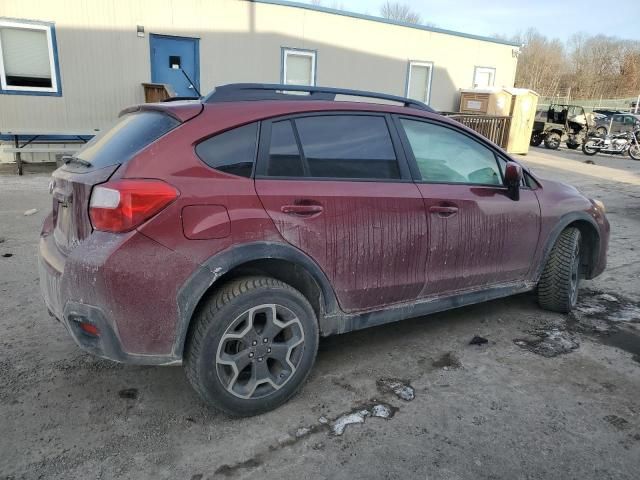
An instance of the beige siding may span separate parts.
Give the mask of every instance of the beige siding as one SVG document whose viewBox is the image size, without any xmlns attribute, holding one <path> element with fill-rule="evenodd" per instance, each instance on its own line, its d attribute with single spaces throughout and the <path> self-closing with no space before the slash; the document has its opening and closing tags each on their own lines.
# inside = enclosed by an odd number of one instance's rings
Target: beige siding
<svg viewBox="0 0 640 480">
<path fill-rule="evenodd" d="M 200 82 L 202 91 L 207 92 L 216 85 L 233 82 L 280 82 L 281 46 L 317 50 L 317 81 L 319 85 L 366 89 L 404 95 L 408 60 L 431 61 L 434 65 L 431 104 L 435 109 L 450 110 L 455 109 L 459 89 L 471 87 L 475 65 L 496 67 L 496 86 L 513 86 L 516 63 L 511 46 L 303 9 L 233 0 L 1 0 L 0 17 L 7 17 L 55 22 L 61 75 L 62 97 L 14 95 L 0 95 L 0 131 L 15 129 L 47 130 L 53 132 L 86 131 L 107 126 L 123 107 L 143 101 L 142 82 L 150 82 L 149 32 L 200 38 Z M 144 38 L 137 38 L 136 27 L 144 24 L 146 34 Z"/>
</svg>

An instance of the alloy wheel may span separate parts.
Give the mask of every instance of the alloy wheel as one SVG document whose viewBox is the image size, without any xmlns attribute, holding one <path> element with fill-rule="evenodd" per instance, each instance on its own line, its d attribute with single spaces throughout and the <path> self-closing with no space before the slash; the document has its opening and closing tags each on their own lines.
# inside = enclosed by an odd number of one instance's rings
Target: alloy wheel
<svg viewBox="0 0 640 480">
<path fill-rule="evenodd" d="M 273 304 L 263 304 L 249 309 L 238 316 L 225 331 L 219 343 L 216 358 L 216 372 L 225 389 L 234 396 L 245 399 L 254 399 L 266 397 L 280 389 L 294 376 L 301 360 L 304 347 L 304 333 L 300 319 L 289 309 L 281 305 Z"/>
</svg>

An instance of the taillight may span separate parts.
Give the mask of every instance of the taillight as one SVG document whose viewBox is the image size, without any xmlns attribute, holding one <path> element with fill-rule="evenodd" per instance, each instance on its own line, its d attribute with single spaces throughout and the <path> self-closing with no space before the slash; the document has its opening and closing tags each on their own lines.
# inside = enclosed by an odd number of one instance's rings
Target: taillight
<svg viewBox="0 0 640 480">
<path fill-rule="evenodd" d="M 179 193 L 174 187 L 160 180 L 142 179 L 124 179 L 105 183 L 94 187 L 91 196 L 89 210 L 92 226 L 97 230 L 117 233 L 132 230 L 156 214 L 178 197 Z"/>
</svg>

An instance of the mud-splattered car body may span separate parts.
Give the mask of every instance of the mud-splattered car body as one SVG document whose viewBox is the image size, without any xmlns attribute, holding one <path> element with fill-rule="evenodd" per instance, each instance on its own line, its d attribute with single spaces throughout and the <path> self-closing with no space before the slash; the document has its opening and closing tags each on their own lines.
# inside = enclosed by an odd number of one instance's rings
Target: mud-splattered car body
<svg viewBox="0 0 640 480">
<path fill-rule="evenodd" d="M 192 318 L 203 298 L 223 284 L 242 275 L 260 273 L 285 282 L 304 294 L 316 312 L 321 336 L 335 334 L 515 294 L 535 288 L 550 251 L 561 231 L 571 224 L 581 230 L 588 254 L 583 257 L 582 277 L 593 278 L 605 269 L 609 227 L 602 208 L 567 185 L 541 180 L 526 168 L 517 200 L 506 185 L 423 182 L 401 121 L 425 122 L 447 128 L 485 147 L 503 164 L 514 161 L 505 152 L 471 130 L 434 112 L 407 107 L 366 103 L 294 99 L 278 101 L 178 102 L 145 105 L 127 110 L 123 119 L 150 112 L 172 118 L 170 128 L 125 159 L 112 158 L 103 166 L 79 160 L 57 169 L 52 179 L 53 211 L 46 219 L 41 233 L 39 262 L 42 291 L 50 313 L 64 323 L 77 343 L 91 353 L 118 361 L 151 364 L 181 363 Z M 274 124 L 306 117 L 342 115 L 378 117 L 388 128 L 399 171 L 398 178 L 381 180 L 272 175 L 263 166 Z M 134 179 L 157 179 L 176 190 L 175 198 L 134 228 L 121 232 L 102 231 L 92 223 L 90 202 L 96 187 Z M 255 148 L 247 158 L 249 176 L 223 172 L 206 164 L 196 149 L 206 140 L 245 125 L 255 125 Z"/>
</svg>

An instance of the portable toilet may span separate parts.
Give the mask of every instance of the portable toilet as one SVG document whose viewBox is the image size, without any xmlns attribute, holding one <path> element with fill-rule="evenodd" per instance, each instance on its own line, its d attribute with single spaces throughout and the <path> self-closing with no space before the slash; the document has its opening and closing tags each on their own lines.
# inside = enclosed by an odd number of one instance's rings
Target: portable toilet
<svg viewBox="0 0 640 480">
<path fill-rule="evenodd" d="M 510 112 L 511 120 L 507 145 L 506 149 L 508 153 L 523 154 L 527 154 L 529 150 L 531 136 L 537 108 L 538 98 L 538 94 L 532 90 L 520 88 L 505 88 L 504 90 L 512 96 Z"/>
</svg>

